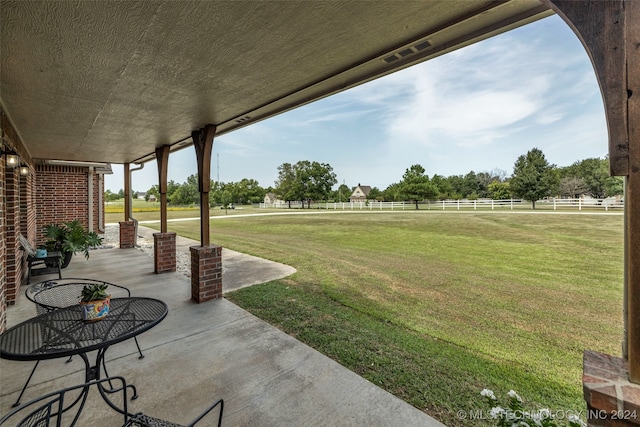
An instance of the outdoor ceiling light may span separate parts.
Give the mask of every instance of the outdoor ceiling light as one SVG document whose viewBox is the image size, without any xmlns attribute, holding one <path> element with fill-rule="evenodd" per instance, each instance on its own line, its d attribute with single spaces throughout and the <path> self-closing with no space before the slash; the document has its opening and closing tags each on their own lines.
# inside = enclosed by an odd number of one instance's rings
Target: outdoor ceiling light
<svg viewBox="0 0 640 427">
<path fill-rule="evenodd" d="M 18 155 L 14 150 L 8 149 L 7 150 L 3 149 L 0 151 L 0 155 L 6 155 L 6 166 L 10 168 L 14 168 L 20 165 L 20 159 Z M 7 148 L 6 146 L 5 144 L 5 148 Z"/>
<path fill-rule="evenodd" d="M 20 167 L 20 175 L 25 176 L 29 175 L 29 170 L 28 166 L 27 166 L 23 164 Z"/>
</svg>

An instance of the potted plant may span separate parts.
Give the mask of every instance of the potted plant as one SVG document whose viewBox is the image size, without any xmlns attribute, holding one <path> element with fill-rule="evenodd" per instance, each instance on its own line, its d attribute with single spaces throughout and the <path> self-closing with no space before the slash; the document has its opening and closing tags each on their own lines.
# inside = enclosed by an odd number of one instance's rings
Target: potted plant
<svg viewBox="0 0 640 427">
<path fill-rule="evenodd" d="M 63 260 L 61 267 L 65 269 L 68 265 L 73 254 L 80 252 L 84 253 L 85 257 L 89 259 L 89 249 L 97 247 L 102 244 L 103 238 L 93 231 L 89 231 L 77 220 L 65 222 L 59 224 L 51 224 L 44 227 L 44 234 L 47 239 L 45 246 L 48 251 L 57 251 L 62 253 Z"/>
<path fill-rule="evenodd" d="M 84 285 L 81 293 L 79 302 L 82 308 L 83 319 L 90 322 L 99 320 L 105 317 L 109 313 L 111 295 L 107 293 L 108 284 L 92 284 L 90 285 Z"/>
</svg>

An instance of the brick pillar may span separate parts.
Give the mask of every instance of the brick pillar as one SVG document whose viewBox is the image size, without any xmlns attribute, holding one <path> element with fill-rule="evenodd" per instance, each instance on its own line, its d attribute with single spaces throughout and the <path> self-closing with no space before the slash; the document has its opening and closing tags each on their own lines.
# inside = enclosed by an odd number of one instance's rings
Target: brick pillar
<svg viewBox="0 0 640 427">
<path fill-rule="evenodd" d="M 583 360 L 583 387 L 584 395 L 587 405 L 587 420 L 589 426 L 608 427 L 636 426 L 640 425 L 640 385 L 628 382 L 628 366 L 627 361 L 621 358 L 585 349 Z"/>
<path fill-rule="evenodd" d="M 135 247 L 136 236 L 135 235 L 135 223 L 132 221 L 123 221 L 119 222 L 120 230 L 119 238 L 120 244 L 120 248 L 131 248 Z"/>
<path fill-rule="evenodd" d="M 204 247 L 198 246 L 190 247 L 191 255 L 191 291 L 192 299 L 198 303 L 200 303 L 215 299 L 222 298 L 222 247 L 214 245 Z"/>
<path fill-rule="evenodd" d="M 154 271 L 156 274 L 176 271 L 176 232 L 166 232 L 164 233 L 154 233 Z"/>
</svg>

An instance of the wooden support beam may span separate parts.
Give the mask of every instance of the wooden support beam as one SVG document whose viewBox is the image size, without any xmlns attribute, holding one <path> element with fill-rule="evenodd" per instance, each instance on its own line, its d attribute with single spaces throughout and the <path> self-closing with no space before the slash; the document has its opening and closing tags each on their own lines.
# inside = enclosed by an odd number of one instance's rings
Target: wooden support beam
<svg viewBox="0 0 640 427">
<path fill-rule="evenodd" d="M 627 78 L 625 42 L 627 25 L 629 20 L 624 8 L 630 4 L 624 0 L 591 1 L 587 0 L 550 0 L 550 6 L 572 29 L 582 43 L 593 65 L 603 98 L 609 134 L 609 155 L 611 176 L 627 176 L 629 171 L 629 142 L 627 136 Z"/>
<path fill-rule="evenodd" d="M 124 217 L 123 221 L 129 221 L 132 215 L 131 186 L 131 181 L 130 164 L 125 162 L 124 167 Z"/>
<path fill-rule="evenodd" d="M 156 153 L 157 166 L 159 178 L 159 185 L 158 185 L 160 196 L 160 206 L 161 232 L 166 234 L 167 230 L 167 192 L 168 170 L 168 161 L 170 150 L 170 145 L 163 145 L 163 146 L 156 148 L 155 155 Z"/>
<path fill-rule="evenodd" d="M 626 180 L 625 207 L 626 226 L 625 235 L 626 242 L 627 312 L 627 322 L 628 356 L 630 381 L 640 384 L 640 260 L 638 256 L 640 252 L 640 4 L 636 1 L 625 2 L 627 30 L 625 35 L 627 58 L 626 66 L 627 70 L 627 90 L 628 102 L 627 106 L 630 155 L 629 159 L 629 173 Z"/>
<path fill-rule="evenodd" d="M 603 97 L 609 133 L 609 147 L 610 171 L 612 175 L 626 176 L 625 193 L 625 262 L 626 326 L 626 354 L 628 361 L 629 381 L 640 385 L 640 260 L 638 256 L 640 252 L 640 2 L 627 0 L 592 1 L 586 0 L 548 0 L 550 5 L 570 26 L 581 40 L 593 64 Z"/>
<path fill-rule="evenodd" d="M 209 207 L 209 194 L 211 186 L 211 179 L 210 175 L 211 163 L 211 156 L 216 127 L 215 125 L 209 124 L 202 128 L 192 132 L 192 137 L 196 152 L 198 172 L 198 184 L 200 195 L 200 209 L 201 231 L 201 247 L 210 246 Z"/>
</svg>

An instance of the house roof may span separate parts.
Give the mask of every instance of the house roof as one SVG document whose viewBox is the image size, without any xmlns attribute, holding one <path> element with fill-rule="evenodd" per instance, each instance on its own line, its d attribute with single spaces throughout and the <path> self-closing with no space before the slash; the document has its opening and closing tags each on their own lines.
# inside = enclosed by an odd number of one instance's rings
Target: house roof
<svg viewBox="0 0 640 427">
<path fill-rule="evenodd" d="M 355 187 L 353 191 L 355 192 L 356 189 L 359 188 L 365 196 L 369 194 L 371 190 L 371 186 L 367 186 L 359 185 L 356 187 Z"/>
<path fill-rule="evenodd" d="M 220 135 L 552 14 L 550 8 L 536 0 L 453 0 L 379 1 L 335 0 L 308 2 L 242 1 L 38 1 L 0 0 L 0 103 L 34 159 L 136 163 L 153 159 L 156 147 L 170 144 L 173 151 L 191 145 L 190 132 L 212 123 Z"/>
</svg>

